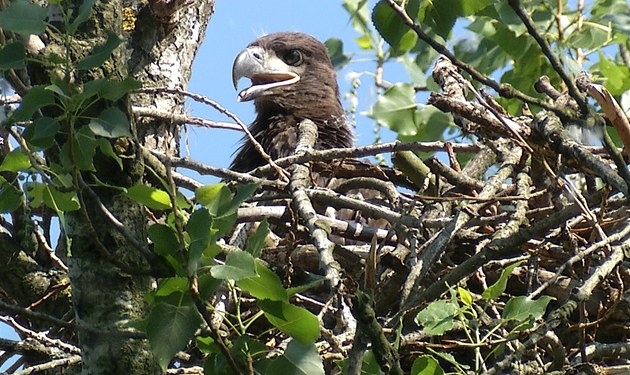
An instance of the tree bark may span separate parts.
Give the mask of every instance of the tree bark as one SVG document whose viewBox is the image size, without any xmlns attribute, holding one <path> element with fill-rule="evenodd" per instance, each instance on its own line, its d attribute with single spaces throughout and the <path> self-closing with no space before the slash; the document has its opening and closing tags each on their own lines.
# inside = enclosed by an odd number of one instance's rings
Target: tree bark
<svg viewBox="0 0 630 375">
<path fill-rule="evenodd" d="M 82 374 L 159 374 L 161 370 L 147 340 L 130 337 L 118 331 L 147 316 L 145 296 L 152 290 L 154 281 L 147 255 L 147 228 L 144 207 L 122 195 L 119 190 L 105 187 L 83 187 L 80 191 L 82 210 L 67 213 L 67 242 L 62 242 L 60 248 L 69 249 L 67 256 L 72 287 L 72 297 L 78 331 L 78 340 L 82 353 Z M 80 27 L 73 41 L 77 47 L 74 58 L 81 58 L 103 41 L 107 31 L 112 31 L 125 39 L 123 46 L 116 49 L 110 59 L 100 67 L 77 76 L 83 82 L 103 78 L 133 78 L 141 82 L 143 87 L 161 87 L 185 89 L 190 77 L 192 62 L 205 34 L 206 27 L 213 10 L 214 1 L 201 0 L 188 4 L 176 0 L 167 4 L 159 1 L 142 2 L 98 1 L 94 5 L 91 18 Z M 179 127 L 169 122 L 143 118 L 131 121 L 132 134 L 139 134 L 139 143 L 131 139 L 118 139 L 113 145 L 115 151 L 123 156 L 123 172 L 110 157 L 97 154 L 94 160 L 97 170 L 95 174 L 99 181 L 121 187 L 131 187 L 144 179 L 144 165 L 140 145 L 163 152 L 178 154 Z M 183 110 L 184 99 L 166 95 L 144 94 L 132 94 L 114 104 L 132 120 L 131 105 L 142 106 L 175 113 Z M 55 73 L 34 65 L 32 70 L 41 73 L 30 79 L 35 84 L 48 84 Z M 63 36 L 49 32 L 48 51 L 62 50 Z M 105 214 L 108 210 L 126 229 L 124 235 Z M 95 181 L 90 174 L 82 173 L 79 178 L 89 183 Z M 98 111 L 112 105 L 103 100 Z M 81 1 L 74 3 L 75 15 Z M 58 155 L 47 155 L 54 159 Z"/>
</svg>

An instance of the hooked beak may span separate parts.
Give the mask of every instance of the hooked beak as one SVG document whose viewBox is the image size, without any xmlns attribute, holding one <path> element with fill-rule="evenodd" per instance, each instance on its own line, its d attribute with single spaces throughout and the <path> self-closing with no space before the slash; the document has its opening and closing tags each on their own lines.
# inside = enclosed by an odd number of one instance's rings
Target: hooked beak
<svg viewBox="0 0 630 375">
<path fill-rule="evenodd" d="M 287 65 L 278 58 L 274 56 L 269 56 L 263 48 L 259 46 L 250 46 L 238 54 L 233 64 L 232 75 L 233 83 L 236 90 L 238 87 L 238 81 L 244 77 L 251 79 L 252 85 L 239 93 L 238 97 L 238 101 L 248 101 L 256 98 L 266 93 L 270 90 L 277 87 L 289 85 L 299 81 L 301 77 L 293 72 L 287 70 Z"/>
</svg>

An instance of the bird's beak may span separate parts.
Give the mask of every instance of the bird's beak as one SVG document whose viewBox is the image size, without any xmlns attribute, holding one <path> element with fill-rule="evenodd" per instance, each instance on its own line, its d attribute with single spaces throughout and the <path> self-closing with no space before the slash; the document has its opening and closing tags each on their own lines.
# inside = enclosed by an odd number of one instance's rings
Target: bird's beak
<svg viewBox="0 0 630 375">
<path fill-rule="evenodd" d="M 292 84 L 300 80 L 299 75 L 288 70 L 286 64 L 274 55 L 270 56 L 261 46 L 250 46 L 238 54 L 233 64 L 232 75 L 233 83 L 236 90 L 238 87 L 238 81 L 244 77 L 251 79 L 252 85 L 239 93 L 238 98 L 239 101 L 248 101 L 256 98 L 276 87 L 288 85 Z"/>
</svg>

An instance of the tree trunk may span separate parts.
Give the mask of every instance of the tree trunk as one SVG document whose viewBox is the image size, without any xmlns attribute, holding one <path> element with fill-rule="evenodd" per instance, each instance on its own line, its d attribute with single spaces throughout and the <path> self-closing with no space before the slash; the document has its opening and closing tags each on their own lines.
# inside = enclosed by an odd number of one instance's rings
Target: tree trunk
<svg viewBox="0 0 630 375">
<path fill-rule="evenodd" d="M 143 207 L 121 194 L 119 190 L 95 185 L 91 175 L 83 173 L 79 179 L 93 184 L 91 190 L 84 188 L 80 191 L 82 210 L 67 213 L 66 241 L 61 241 L 60 247 L 68 250 L 67 256 L 72 287 L 72 297 L 78 331 L 78 340 L 82 355 L 82 374 L 156 374 L 161 372 L 147 340 L 132 337 L 118 332 L 146 316 L 146 295 L 154 288 L 148 259 L 146 214 Z M 188 5 L 179 1 L 166 4 L 159 1 L 137 2 L 127 8 L 122 1 L 96 1 L 89 21 L 81 25 L 73 40 L 78 58 L 83 57 L 96 46 L 102 44 L 107 31 L 112 31 L 125 40 L 106 63 L 78 77 L 83 82 L 101 78 L 135 78 L 143 87 L 185 89 L 190 77 L 192 62 L 205 34 L 206 27 L 213 10 L 214 1 L 200 0 Z M 112 158 L 97 154 L 94 160 L 98 181 L 116 186 L 129 187 L 141 182 L 144 176 L 144 163 L 139 145 L 163 152 L 178 153 L 179 128 L 169 121 L 149 119 L 137 119 L 131 122 L 132 133 L 139 135 L 139 143 L 129 139 L 119 139 L 112 146 L 123 158 L 123 172 Z M 147 107 L 173 113 L 183 110 L 184 99 L 175 96 L 138 93 L 113 104 L 133 120 L 132 106 Z M 49 84 L 55 73 L 33 65 L 33 71 L 39 71 L 38 78 L 30 77 L 33 84 Z M 50 33 L 47 51 L 62 50 L 63 36 Z M 123 231 L 115 227 L 105 214 L 107 209 L 122 225 Z M 98 112 L 112 104 L 102 100 L 94 111 Z M 77 14 L 80 1 L 73 10 Z M 77 129 L 87 124 L 77 123 Z M 58 155 L 46 155 L 54 160 Z"/>
</svg>

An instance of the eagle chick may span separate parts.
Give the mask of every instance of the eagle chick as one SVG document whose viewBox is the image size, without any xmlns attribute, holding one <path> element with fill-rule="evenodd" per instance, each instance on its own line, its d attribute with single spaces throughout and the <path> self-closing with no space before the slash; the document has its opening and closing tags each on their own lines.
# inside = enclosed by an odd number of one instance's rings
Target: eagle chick
<svg viewBox="0 0 630 375">
<path fill-rule="evenodd" d="M 298 124 L 305 119 L 313 121 L 318 126 L 318 138 L 315 149 L 325 149 L 337 147 L 351 147 L 353 142 L 352 130 L 347 123 L 339 97 L 339 91 L 335 72 L 327 53 L 326 47 L 316 39 L 304 33 L 292 32 L 278 32 L 261 37 L 252 42 L 236 57 L 233 67 L 233 81 L 236 88 L 240 79 L 244 77 L 251 79 L 252 85 L 239 93 L 239 101 L 254 101 L 257 117 L 249 128 L 253 136 L 273 159 L 289 156 L 293 154 L 298 142 Z M 245 139 L 232 162 L 231 169 L 242 172 L 247 172 L 266 163 L 250 142 Z"/>
</svg>

